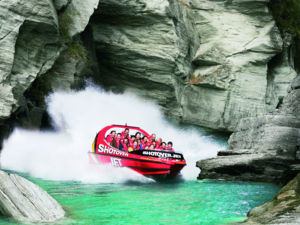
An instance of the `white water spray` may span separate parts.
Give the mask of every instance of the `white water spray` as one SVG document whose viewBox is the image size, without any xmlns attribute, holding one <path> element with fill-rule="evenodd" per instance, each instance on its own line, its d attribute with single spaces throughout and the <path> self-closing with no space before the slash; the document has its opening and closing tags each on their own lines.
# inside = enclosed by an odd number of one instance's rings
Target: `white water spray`
<svg viewBox="0 0 300 225">
<path fill-rule="evenodd" d="M 157 106 L 128 93 L 121 95 L 105 92 L 94 87 L 89 87 L 81 91 L 68 93 L 58 92 L 49 96 L 47 101 L 48 111 L 53 121 L 56 131 L 52 132 L 31 131 L 19 129 L 15 129 L 7 141 L 5 141 L 0 160 L 2 168 L 27 173 L 32 176 L 56 180 L 74 180 L 86 182 L 124 182 L 128 180 L 137 180 L 143 182 L 149 180 L 127 168 L 116 168 L 105 166 L 96 166 L 89 163 L 87 152 L 90 150 L 92 142 L 97 131 L 110 124 L 127 124 L 131 126 L 138 126 L 151 133 L 156 133 L 158 137 L 162 137 L 164 141 L 173 141 L 174 147 L 176 151 L 184 153 L 188 165 L 182 171 L 184 179 L 195 179 L 199 173 L 199 169 L 195 167 L 196 161 L 202 159 L 215 156 L 217 152 L 221 147 L 218 143 L 200 134 L 196 129 L 180 129 L 167 122 L 163 115 L 159 110 Z"/>
</svg>

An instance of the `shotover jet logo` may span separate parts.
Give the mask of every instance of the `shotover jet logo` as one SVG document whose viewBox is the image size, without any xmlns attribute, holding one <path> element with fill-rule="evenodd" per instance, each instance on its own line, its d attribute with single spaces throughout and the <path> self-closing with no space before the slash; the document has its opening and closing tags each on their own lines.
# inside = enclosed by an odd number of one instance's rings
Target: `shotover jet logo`
<svg viewBox="0 0 300 225">
<path fill-rule="evenodd" d="M 122 167 L 121 160 L 122 159 L 111 157 L 111 164 L 116 167 Z"/>
</svg>

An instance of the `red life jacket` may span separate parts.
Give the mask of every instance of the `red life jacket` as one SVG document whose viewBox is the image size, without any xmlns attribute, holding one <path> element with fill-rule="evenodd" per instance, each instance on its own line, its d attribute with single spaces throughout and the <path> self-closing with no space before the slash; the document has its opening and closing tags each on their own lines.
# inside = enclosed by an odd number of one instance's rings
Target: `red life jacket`
<svg viewBox="0 0 300 225">
<path fill-rule="evenodd" d="M 128 146 L 123 144 L 123 149 L 124 151 L 128 151 Z"/>
<path fill-rule="evenodd" d="M 160 146 L 161 142 L 157 141 L 156 142 L 156 146 Z"/>
<path fill-rule="evenodd" d="M 166 147 L 159 146 L 161 147 L 158 149 L 162 150 L 166 150 Z"/>
<path fill-rule="evenodd" d="M 119 148 L 119 144 L 120 142 L 118 138 L 116 137 L 114 138 L 117 144 L 118 149 Z"/>
<path fill-rule="evenodd" d="M 108 136 L 107 134 L 106 141 L 110 144 L 111 143 L 113 139 L 110 133 Z"/>
<path fill-rule="evenodd" d="M 126 137 L 125 135 L 125 131 L 122 131 L 121 133 L 122 139 L 126 138 L 130 138 L 127 136 L 129 136 L 128 133 Z"/>
<path fill-rule="evenodd" d="M 148 136 L 147 139 L 147 143 L 149 143 L 149 146 L 152 142 L 152 136 Z"/>
</svg>

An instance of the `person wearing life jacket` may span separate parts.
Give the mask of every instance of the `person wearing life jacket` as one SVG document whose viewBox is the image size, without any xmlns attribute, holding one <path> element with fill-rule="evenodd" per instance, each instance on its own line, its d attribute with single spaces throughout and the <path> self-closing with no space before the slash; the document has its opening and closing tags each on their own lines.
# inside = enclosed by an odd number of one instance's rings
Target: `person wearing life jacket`
<svg viewBox="0 0 300 225">
<path fill-rule="evenodd" d="M 128 149 L 130 145 L 129 146 L 129 142 L 128 138 L 124 138 L 123 140 L 122 147 L 123 145 L 123 149 L 119 149 L 121 150 L 128 151 Z"/>
<path fill-rule="evenodd" d="M 118 133 L 117 134 L 114 138 L 117 144 L 118 149 L 119 148 L 119 144 L 121 139 L 121 135 L 122 134 Z"/>
<path fill-rule="evenodd" d="M 146 146 L 146 149 L 149 150 L 154 150 L 154 145 L 152 144 L 148 145 L 150 146 Z"/>
<path fill-rule="evenodd" d="M 167 143 L 163 142 L 160 144 L 160 148 L 159 149 L 163 151 L 166 150 L 166 144 Z"/>
<path fill-rule="evenodd" d="M 136 132 L 135 137 L 136 140 L 141 139 L 141 133 L 140 132 Z"/>
<path fill-rule="evenodd" d="M 116 138 L 113 138 L 113 139 L 110 144 L 112 147 L 117 148 L 118 148 Z"/>
<path fill-rule="evenodd" d="M 130 129 L 126 128 L 125 129 L 122 133 L 121 131 L 122 139 L 129 138 L 129 130 Z"/>
<path fill-rule="evenodd" d="M 107 135 L 106 140 L 110 145 L 111 143 L 115 137 L 116 133 L 116 131 L 112 130 L 109 135 Z"/>
<path fill-rule="evenodd" d="M 174 152 L 173 145 L 174 144 L 170 141 L 169 140 L 167 148 L 165 149 L 170 152 Z"/>
<path fill-rule="evenodd" d="M 158 148 L 159 149 L 162 142 L 162 138 L 158 138 L 158 140 L 156 142 L 156 148 Z"/>
<path fill-rule="evenodd" d="M 134 141 L 135 141 L 135 135 L 131 135 L 131 137 L 129 139 L 130 146 L 132 146 Z"/>
<path fill-rule="evenodd" d="M 132 146 L 128 148 L 128 152 L 136 151 L 139 150 L 138 142 L 136 140 L 134 141 L 133 142 Z"/>
<path fill-rule="evenodd" d="M 146 149 L 147 144 L 147 140 L 148 140 L 147 136 L 143 136 L 143 138 L 141 140 L 141 149 Z"/>
<path fill-rule="evenodd" d="M 117 145 L 118 149 L 123 150 L 123 146 L 121 138 L 122 138 L 122 137 L 121 133 L 118 133 L 116 138 L 115 138 Z"/>
<path fill-rule="evenodd" d="M 151 135 L 147 137 L 148 139 L 148 143 L 149 141 L 148 145 L 150 145 L 154 139 L 156 142 L 156 134 L 152 133 L 154 134 L 151 134 Z"/>
<path fill-rule="evenodd" d="M 153 133 L 150 138 L 151 142 L 154 141 L 156 141 L 156 134 Z"/>
<path fill-rule="evenodd" d="M 143 145 L 142 144 L 141 139 L 137 139 L 139 149 L 143 149 Z"/>
<path fill-rule="evenodd" d="M 153 145 L 153 149 L 152 147 L 153 150 L 156 149 L 156 142 L 154 141 L 152 141 L 150 145 Z"/>
</svg>

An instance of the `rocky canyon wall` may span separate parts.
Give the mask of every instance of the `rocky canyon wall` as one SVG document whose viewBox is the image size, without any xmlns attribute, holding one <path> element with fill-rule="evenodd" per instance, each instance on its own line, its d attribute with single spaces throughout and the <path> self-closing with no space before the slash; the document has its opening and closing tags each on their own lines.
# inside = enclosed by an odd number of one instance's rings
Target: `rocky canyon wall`
<svg viewBox="0 0 300 225">
<path fill-rule="evenodd" d="M 287 95 L 284 99 L 280 108 L 271 114 L 258 117 L 251 117 L 240 120 L 235 132 L 231 135 L 228 143 L 229 145 L 227 151 L 220 151 L 217 158 L 203 160 L 197 162 L 197 166 L 202 170 L 198 178 L 207 178 L 237 180 L 245 180 L 274 182 L 284 184 L 294 177 L 300 170 L 300 75 L 298 75 L 291 84 Z"/>
<path fill-rule="evenodd" d="M 45 108 L 45 97 L 52 91 L 60 89 L 67 90 L 78 86 L 85 76 L 92 73 L 88 70 L 87 55 L 87 50 L 83 47 L 81 39 L 79 35 L 85 28 L 88 23 L 90 17 L 98 5 L 98 1 L 94 0 L 85 1 L 84 6 L 82 2 L 77 0 L 68 1 L 66 0 L 58 0 L 54 1 L 48 0 L 4 0 L 0 2 L 0 48 L 1 52 L 0 61 L 0 139 L 6 136 L 15 125 L 36 128 L 40 127 L 42 122 Z"/>
<path fill-rule="evenodd" d="M 295 77 L 293 37 L 280 34 L 268 7 L 269 0 L 230 1 L 218 0 L 192 0 L 188 1 L 174 0 L 133 1 L 125 0 L 91 0 L 83 2 L 78 0 L 45 0 L 39 1 L 7 0 L 0 3 L 1 16 L 0 49 L 2 50 L 0 72 L 1 87 L 0 92 L 0 115 L 1 137 L 8 133 L 13 126 L 40 127 L 45 119 L 44 111 L 45 107 L 44 98 L 52 91 L 61 89 L 68 90 L 82 87 L 85 78 L 91 77 L 105 88 L 118 92 L 131 91 L 157 102 L 163 109 L 167 116 L 175 117 L 186 122 L 218 130 L 233 131 L 239 120 L 245 117 L 262 115 L 273 111 L 280 106 L 289 83 Z"/>
<path fill-rule="evenodd" d="M 232 131 L 242 117 L 262 115 L 275 109 L 282 100 L 288 85 L 295 76 L 291 46 L 292 40 L 289 36 L 282 38 L 267 6 L 268 1 L 219 1 L 201 0 L 181 1 L 177 0 L 135 1 L 125 1 L 103 0 L 90 23 L 96 48 L 96 52 L 100 69 L 100 79 L 103 85 L 117 91 L 129 90 L 157 101 L 164 109 L 167 115 L 178 117 L 187 122 L 220 130 Z"/>
</svg>

